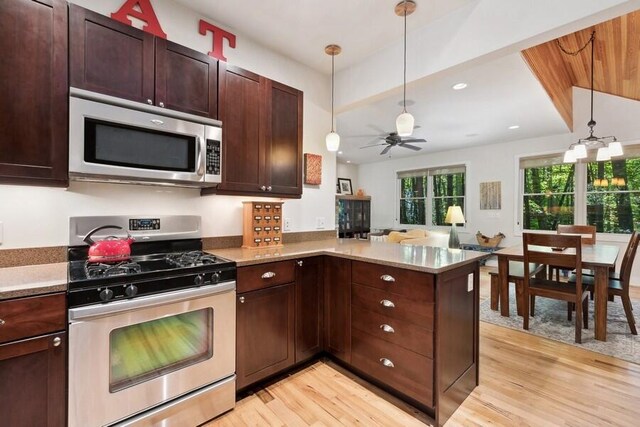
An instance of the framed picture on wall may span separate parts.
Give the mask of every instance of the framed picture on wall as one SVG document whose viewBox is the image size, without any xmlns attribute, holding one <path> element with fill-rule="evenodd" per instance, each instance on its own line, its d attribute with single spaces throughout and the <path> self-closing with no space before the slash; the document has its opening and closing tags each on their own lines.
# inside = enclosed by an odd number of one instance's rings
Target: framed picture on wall
<svg viewBox="0 0 640 427">
<path fill-rule="evenodd" d="M 344 178 L 338 178 L 338 182 L 339 192 L 340 194 L 349 195 L 353 195 L 352 184 L 350 179 Z"/>
</svg>

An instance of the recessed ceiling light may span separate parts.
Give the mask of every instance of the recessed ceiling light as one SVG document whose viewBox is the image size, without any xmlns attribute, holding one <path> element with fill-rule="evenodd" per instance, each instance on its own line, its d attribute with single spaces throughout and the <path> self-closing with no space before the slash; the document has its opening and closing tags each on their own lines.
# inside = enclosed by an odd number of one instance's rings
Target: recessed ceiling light
<svg viewBox="0 0 640 427">
<path fill-rule="evenodd" d="M 465 89 L 468 85 L 467 83 L 461 82 L 460 83 L 454 84 L 452 87 L 452 89 L 456 90 L 460 90 Z"/>
<path fill-rule="evenodd" d="M 508 129 L 511 130 L 519 129 L 521 127 L 518 125 L 511 125 L 513 126 L 509 126 Z"/>
<path fill-rule="evenodd" d="M 338 154 L 343 154 L 343 152 L 342 151 L 338 151 Z"/>
<path fill-rule="evenodd" d="M 351 161 L 349 160 L 345 161 L 348 163 L 351 163 Z"/>
</svg>

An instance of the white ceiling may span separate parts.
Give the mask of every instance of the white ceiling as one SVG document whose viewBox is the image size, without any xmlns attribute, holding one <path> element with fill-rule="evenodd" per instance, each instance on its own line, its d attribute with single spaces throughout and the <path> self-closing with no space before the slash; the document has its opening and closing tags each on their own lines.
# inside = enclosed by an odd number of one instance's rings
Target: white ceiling
<svg viewBox="0 0 640 427">
<path fill-rule="evenodd" d="M 336 60 L 336 71 L 361 61 L 381 48 L 402 39 L 403 30 L 402 19 L 395 15 L 394 8 L 398 0 L 216 0 L 175 0 L 205 15 L 231 31 L 236 31 L 273 50 L 325 73 L 331 73 L 331 63 L 324 51 L 325 46 L 332 43 L 339 44 L 344 51 Z M 417 10 L 407 20 L 408 30 L 426 25 L 454 10 L 477 0 L 417 0 Z"/>
<path fill-rule="evenodd" d="M 486 144 L 511 141 L 569 132 L 543 88 L 528 68 L 519 54 L 513 54 L 464 70 L 412 83 L 407 90 L 407 98 L 415 103 L 407 108 L 414 116 L 419 129 L 414 130 L 412 137 L 427 139 L 427 143 L 418 144 L 423 150 L 415 151 L 395 146 L 384 157 L 379 154 L 385 146 L 360 149 L 366 145 L 382 143 L 374 138 L 381 133 L 395 130 L 395 119 L 401 111 L 402 94 L 392 96 L 359 108 L 339 114 L 337 118 L 337 131 L 341 137 L 341 145 L 338 160 L 343 163 L 348 160 L 356 164 L 381 161 L 389 157 L 395 158 L 420 155 L 433 152 Z M 451 86 L 462 81 L 469 85 L 466 89 L 454 91 Z M 520 125 L 519 129 L 511 130 L 507 128 L 513 125 Z"/>
</svg>

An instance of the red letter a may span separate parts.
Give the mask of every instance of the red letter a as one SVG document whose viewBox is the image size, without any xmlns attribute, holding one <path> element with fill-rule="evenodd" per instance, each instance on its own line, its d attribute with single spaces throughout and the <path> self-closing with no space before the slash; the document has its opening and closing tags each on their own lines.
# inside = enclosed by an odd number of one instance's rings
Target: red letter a
<svg viewBox="0 0 640 427">
<path fill-rule="evenodd" d="M 111 14 L 111 18 L 128 25 L 132 25 L 132 21 L 127 16 L 131 16 L 146 22 L 142 29 L 147 32 L 159 37 L 166 39 L 167 37 L 162 29 L 152 6 L 149 0 L 127 0 L 117 12 Z M 139 11 L 134 8 L 137 4 Z"/>
</svg>

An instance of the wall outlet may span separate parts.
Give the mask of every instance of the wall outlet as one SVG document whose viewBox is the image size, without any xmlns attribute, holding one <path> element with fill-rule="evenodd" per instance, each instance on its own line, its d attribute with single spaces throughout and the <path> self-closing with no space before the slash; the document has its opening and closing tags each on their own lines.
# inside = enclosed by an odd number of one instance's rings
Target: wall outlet
<svg viewBox="0 0 640 427">
<path fill-rule="evenodd" d="M 316 217 L 316 229 L 324 229 L 325 227 L 325 217 Z"/>
<path fill-rule="evenodd" d="M 291 230 L 291 218 L 284 218 L 283 231 L 285 231 L 286 232 Z"/>
</svg>

